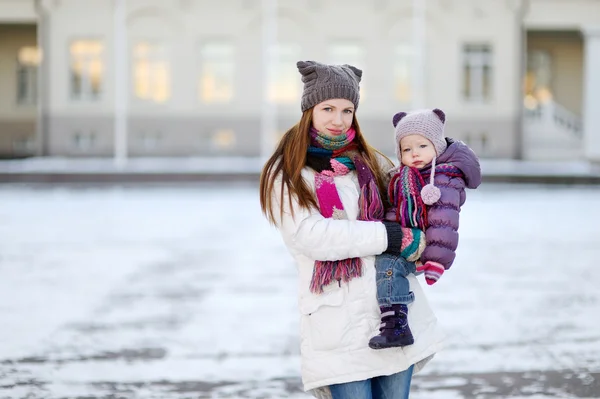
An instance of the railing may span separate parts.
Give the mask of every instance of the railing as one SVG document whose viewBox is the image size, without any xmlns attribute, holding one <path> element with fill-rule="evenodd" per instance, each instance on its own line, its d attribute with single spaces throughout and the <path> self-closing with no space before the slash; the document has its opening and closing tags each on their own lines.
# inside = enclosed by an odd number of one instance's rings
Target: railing
<svg viewBox="0 0 600 399">
<path fill-rule="evenodd" d="M 529 119 L 552 124 L 568 131 L 576 137 L 581 139 L 583 136 L 582 122 L 580 117 L 565 108 L 556 102 L 550 101 L 544 104 L 540 104 L 534 108 L 525 108 L 525 116 Z"/>
</svg>

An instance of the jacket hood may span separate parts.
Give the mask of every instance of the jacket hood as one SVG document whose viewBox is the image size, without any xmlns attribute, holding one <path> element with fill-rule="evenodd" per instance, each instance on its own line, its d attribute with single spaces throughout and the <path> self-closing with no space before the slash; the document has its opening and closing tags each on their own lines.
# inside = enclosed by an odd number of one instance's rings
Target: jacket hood
<svg viewBox="0 0 600 399">
<path fill-rule="evenodd" d="M 474 189 L 478 187 L 481 183 L 481 169 L 478 157 L 475 154 L 466 144 L 461 141 L 446 138 L 448 146 L 445 152 L 437 158 L 436 163 L 451 163 L 460 169 L 465 176 L 465 181 L 467 188 Z"/>
</svg>

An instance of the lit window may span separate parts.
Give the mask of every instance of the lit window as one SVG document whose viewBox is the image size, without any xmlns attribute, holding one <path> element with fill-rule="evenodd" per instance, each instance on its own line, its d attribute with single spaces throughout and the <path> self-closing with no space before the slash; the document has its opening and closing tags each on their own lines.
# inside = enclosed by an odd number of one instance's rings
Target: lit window
<svg viewBox="0 0 600 399">
<path fill-rule="evenodd" d="M 38 69 L 41 59 L 41 51 L 36 47 L 23 47 L 18 51 L 17 66 L 17 102 L 20 104 L 35 104 L 37 101 L 37 79 Z"/>
<path fill-rule="evenodd" d="M 104 72 L 104 62 L 103 58 L 104 48 L 104 44 L 98 40 L 76 40 L 71 43 L 70 48 L 71 90 L 70 90 L 72 98 L 78 100 L 95 100 L 99 99 L 102 91 Z"/>
<path fill-rule="evenodd" d="M 164 103 L 170 98 L 171 94 L 170 67 L 164 46 L 153 43 L 145 42 L 139 42 L 134 46 L 133 55 L 133 86 L 135 97 L 141 100 L 158 103 Z"/>
<path fill-rule="evenodd" d="M 394 95 L 397 100 L 403 103 L 410 103 L 412 96 L 412 78 L 413 60 L 414 56 L 413 47 L 409 45 L 400 45 L 396 47 L 394 54 L 394 62 L 393 66 L 394 70 Z"/>
<path fill-rule="evenodd" d="M 463 94 L 464 98 L 470 101 L 483 102 L 489 101 L 491 97 L 492 71 L 492 50 L 490 45 L 466 45 L 463 49 L 463 60 L 464 64 L 463 75 Z"/>
<path fill-rule="evenodd" d="M 365 53 L 363 48 L 361 45 L 354 43 L 335 43 L 330 48 L 330 63 L 336 65 L 349 64 L 359 69 L 363 69 L 364 65 Z M 362 81 L 360 84 L 360 91 L 361 101 L 364 100 L 364 85 Z"/>
<path fill-rule="evenodd" d="M 552 74 L 552 59 L 549 52 L 541 50 L 532 50 L 528 53 L 527 64 L 527 71 L 524 84 L 525 98 L 525 105 L 529 108 L 535 108 L 539 103 L 543 104 L 551 101 L 553 97 L 551 88 Z"/>
<path fill-rule="evenodd" d="M 199 98 L 206 103 L 225 103 L 232 100 L 234 92 L 234 49 L 232 45 L 225 43 L 210 43 L 202 46 L 201 51 L 201 66 L 198 90 L 199 90 Z"/>
<path fill-rule="evenodd" d="M 300 51 L 300 47 L 296 45 L 286 44 L 280 44 L 275 47 L 275 65 L 273 77 L 271 75 L 268 91 L 268 99 L 279 104 L 295 104 L 300 100 L 301 84 L 301 80 L 297 70 L 296 63 L 299 58 Z"/>
<path fill-rule="evenodd" d="M 214 149 L 221 150 L 225 150 L 230 149 L 234 147 L 236 143 L 236 139 L 235 132 L 230 129 L 220 129 L 215 132 L 212 136 L 211 144 Z"/>
</svg>

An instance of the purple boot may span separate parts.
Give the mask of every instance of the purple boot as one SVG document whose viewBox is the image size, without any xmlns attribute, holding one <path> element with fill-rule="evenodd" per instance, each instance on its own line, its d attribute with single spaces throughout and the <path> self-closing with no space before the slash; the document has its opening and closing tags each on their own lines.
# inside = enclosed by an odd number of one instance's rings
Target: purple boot
<svg viewBox="0 0 600 399">
<path fill-rule="evenodd" d="M 380 327 L 380 334 L 372 338 L 369 342 L 369 347 L 373 349 L 381 349 L 395 347 L 400 347 L 410 345 L 414 343 L 414 339 L 408 324 L 407 316 L 408 310 L 407 305 L 401 304 L 393 304 L 395 305 L 380 306 L 382 323 Z"/>
</svg>

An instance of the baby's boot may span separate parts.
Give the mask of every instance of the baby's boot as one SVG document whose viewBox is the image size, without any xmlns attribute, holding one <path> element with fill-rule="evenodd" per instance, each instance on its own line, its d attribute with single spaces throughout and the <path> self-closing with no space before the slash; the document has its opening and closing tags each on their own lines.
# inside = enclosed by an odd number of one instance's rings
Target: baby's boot
<svg viewBox="0 0 600 399">
<path fill-rule="evenodd" d="M 369 342 L 369 347 L 373 349 L 380 349 L 394 347 L 400 347 L 410 345 L 414 343 L 414 338 L 408 325 L 408 321 L 407 317 L 408 309 L 407 305 L 401 304 L 395 304 L 380 307 L 381 313 L 381 319 L 380 334 L 372 338 Z"/>
</svg>

